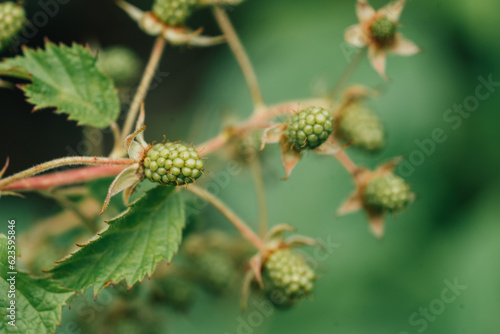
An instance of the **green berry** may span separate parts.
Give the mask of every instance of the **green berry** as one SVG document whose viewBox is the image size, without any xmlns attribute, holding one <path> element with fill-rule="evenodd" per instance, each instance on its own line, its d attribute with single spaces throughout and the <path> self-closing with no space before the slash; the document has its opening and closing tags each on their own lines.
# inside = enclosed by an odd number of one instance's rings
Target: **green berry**
<svg viewBox="0 0 500 334">
<path fill-rule="evenodd" d="M 194 147 L 188 147 L 179 143 L 159 143 L 150 148 L 143 162 L 144 174 L 147 178 L 162 185 L 171 186 L 183 185 L 192 183 L 202 175 L 204 165 Z"/>
<path fill-rule="evenodd" d="M 205 288 L 214 293 L 219 294 L 227 290 L 233 280 L 236 269 L 233 259 L 227 254 L 221 251 L 214 250 L 210 250 L 192 259 L 194 268 L 199 281 Z"/>
<path fill-rule="evenodd" d="M 113 46 L 99 51 L 98 64 L 101 70 L 112 79 L 116 84 L 121 85 L 129 84 L 136 78 L 137 78 L 141 68 L 141 61 L 138 55 L 128 48 L 120 46 Z"/>
<path fill-rule="evenodd" d="M 378 116 L 371 110 L 363 106 L 358 105 L 354 105 L 345 110 L 345 111 L 338 123 L 338 135 L 345 140 L 352 143 L 354 145 L 369 151 L 375 151 L 381 149 L 384 145 L 385 139 L 384 141 L 385 134 L 384 127 Z"/>
<path fill-rule="evenodd" d="M 186 20 L 191 14 L 194 7 L 198 4 L 198 0 L 155 0 L 152 10 L 156 17 L 166 24 L 172 26 L 179 26 L 184 24 Z"/>
<path fill-rule="evenodd" d="M 364 192 L 364 197 L 367 208 L 368 207 L 375 210 L 397 212 L 403 210 L 408 205 L 411 200 L 411 193 L 409 185 L 401 178 L 393 174 L 388 174 L 371 180 L 367 185 Z"/>
<path fill-rule="evenodd" d="M 167 275 L 158 282 L 159 289 L 156 296 L 163 300 L 170 305 L 175 309 L 180 311 L 184 311 L 188 309 L 193 303 L 196 297 L 196 289 L 193 283 L 185 279 L 171 275 Z"/>
<path fill-rule="evenodd" d="M 278 306 L 286 307 L 291 306 L 305 296 L 311 293 L 314 285 L 315 275 L 313 269 L 309 267 L 302 256 L 294 253 L 289 249 L 280 249 L 271 254 L 265 263 L 263 273 L 264 286 L 271 301 Z"/>
<path fill-rule="evenodd" d="M 298 150 L 313 149 L 324 143 L 333 131 L 333 118 L 328 111 L 319 107 L 310 107 L 291 116 L 286 121 L 286 136 L 294 148 Z"/>
<path fill-rule="evenodd" d="M 395 35 L 396 31 L 396 24 L 384 16 L 374 21 L 371 26 L 370 29 L 372 36 L 375 40 L 375 41 L 384 46 L 391 44 L 394 40 Z"/>
<path fill-rule="evenodd" d="M 8 2 L 0 3 L 0 50 L 9 45 L 10 44 L 10 40 L 18 34 L 22 28 L 25 20 L 26 14 L 24 8 L 20 5 L 10 1 Z"/>
</svg>

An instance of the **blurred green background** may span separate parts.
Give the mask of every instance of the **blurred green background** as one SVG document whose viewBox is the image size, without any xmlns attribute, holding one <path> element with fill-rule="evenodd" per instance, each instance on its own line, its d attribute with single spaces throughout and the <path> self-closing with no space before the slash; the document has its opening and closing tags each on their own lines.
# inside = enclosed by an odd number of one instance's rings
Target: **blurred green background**
<svg viewBox="0 0 500 334">
<path fill-rule="evenodd" d="M 387 73 L 393 80 L 385 85 L 384 95 L 371 103 L 383 119 L 388 131 L 388 146 L 378 155 L 367 155 L 348 148 L 356 162 L 372 167 L 400 154 L 409 159 L 419 148 L 415 141 L 430 138 L 434 129 L 442 128 L 448 137 L 409 175 L 404 175 L 417 195 L 417 201 L 404 213 L 387 219 L 386 237 L 380 242 L 369 233 L 366 219 L 362 213 L 339 218 L 335 216 L 336 209 L 353 188 L 352 180 L 335 160 L 310 154 L 302 160 L 288 181 L 280 181 L 283 173 L 277 147 L 268 146 L 262 155 L 271 223 L 291 223 L 302 234 L 336 243 L 329 257 L 314 260 L 322 279 L 317 282 L 314 297 L 287 311 L 276 311 L 269 317 L 248 319 L 260 312 L 252 305 L 246 314 L 238 310 L 238 289 L 222 300 L 203 295 L 186 315 L 162 309 L 154 317 L 146 316 L 139 320 L 143 332 L 176 333 L 354 333 L 388 334 L 498 333 L 500 305 L 500 175 L 500 131 L 500 86 L 455 128 L 443 119 L 446 111 L 475 93 L 479 76 L 500 82 L 500 45 L 498 41 L 500 2 L 493 0 L 436 0 L 432 1 L 409 1 L 402 15 L 402 33 L 425 49 L 423 53 L 409 58 L 389 56 Z M 355 22 L 354 1 L 332 1 L 249 0 L 228 12 L 254 64 L 266 100 L 269 104 L 320 95 L 333 86 L 348 64 L 342 51 L 344 29 Z M 251 101 L 239 68 L 227 46 L 222 45 L 208 49 L 167 48 L 160 71 L 169 74 L 147 99 L 147 140 L 176 139 L 198 143 L 218 133 L 228 119 L 243 119 L 250 114 Z M 82 130 L 63 116 L 44 111 L 32 114 L 21 93 L 0 90 L 2 109 L 0 160 L 11 157 L 10 173 L 76 150 L 83 137 Z M 146 60 L 154 39 L 145 35 L 110 1 L 73 1 L 61 6 L 58 14 L 29 42 L 29 46 L 42 46 L 44 37 L 63 43 L 97 41 L 104 46 L 122 44 L 134 49 Z M 61 209 L 54 201 L 30 193 L 25 199 L 7 197 L 0 199 L 0 221 L 16 218 L 20 234 Z M 248 222 L 257 222 L 256 204 L 250 172 L 245 169 L 220 191 L 220 196 Z M 78 323 L 97 321 L 90 315 L 104 312 L 114 298 L 99 297 L 96 302 L 87 294 L 75 301 L 72 310 L 65 308 L 62 326 L 57 333 L 94 333 Z M 383 82 L 364 59 L 350 82 L 377 85 Z M 207 34 L 218 33 L 209 10 L 202 10 L 191 18 L 190 27 L 204 26 Z M 467 287 L 450 303 L 439 303 L 447 283 L 456 281 Z M 204 225 L 223 227 L 229 226 L 221 215 L 208 207 L 202 212 Z M 212 176 L 225 167 L 224 161 L 215 156 L 207 163 Z M 27 1 L 28 18 L 40 10 L 38 2 Z M 146 10 L 151 1 L 133 1 Z M 109 134 L 104 134 L 105 150 L 111 146 Z M 420 312 L 431 307 L 428 320 Z M 377 8 L 386 3 L 378 0 L 371 3 Z M 314 259 L 315 250 L 305 250 Z M 7 224 L 1 224 L 1 231 L 5 233 Z M 241 319 L 250 326 L 240 327 Z"/>
</svg>

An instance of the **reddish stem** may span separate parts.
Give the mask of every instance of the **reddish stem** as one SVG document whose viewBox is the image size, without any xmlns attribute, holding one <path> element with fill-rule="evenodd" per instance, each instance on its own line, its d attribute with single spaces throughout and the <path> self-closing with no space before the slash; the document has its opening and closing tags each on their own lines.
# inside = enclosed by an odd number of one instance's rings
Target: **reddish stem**
<svg viewBox="0 0 500 334">
<path fill-rule="evenodd" d="M 42 190 L 89 181 L 106 177 L 116 176 L 127 167 L 122 166 L 108 165 L 103 166 L 96 166 L 80 168 L 71 170 L 47 174 L 46 175 L 31 177 L 17 181 L 7 186 L 4 190 L 17 191 L 38 190 Z"/>
</svg>

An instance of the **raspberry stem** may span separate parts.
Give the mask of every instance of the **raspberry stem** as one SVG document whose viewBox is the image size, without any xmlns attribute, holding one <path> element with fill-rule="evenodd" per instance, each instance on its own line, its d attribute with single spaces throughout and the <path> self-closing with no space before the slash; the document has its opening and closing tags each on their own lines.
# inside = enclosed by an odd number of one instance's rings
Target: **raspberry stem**
<svg viewBox="0 0 500 334">
<path fill-rule="evenodd" d="M 218 198 L 207 191 L 201 188 L 194 185 L 191 185 L 186 189 L 208 202 L 221 212 L 239 231 L 242 235 L 250 241 L 259 251 L 263 252 L 266 250 L 266 246 L 259 236 L 254 233 L 243 220 L 236 215 L 231 209 Z"/>
<path fill-rule="evenodd" d="M 35 176 L 16 181 L 7 186 L 2 190 L 21 191 L 42 190 L 64 186 L 93 180 L 118 175 L 125 167 L 118 165 L 105 165 L 103 166 L 96 166 L 80 168 L 67 171 L 52 173 L 40 176 Z"/>
<path fill-rule="evenodd" d="M 248 56 L 230 20 L 225 11 L 222 7 L 216 6 L 213 10 L 214 15 L 234 55 L 240 66 L 250 91 L 255 109 L 255 113 L 259 113 L 265 111 L 265 105 L 254 69 Z"/>
<path fill-rule="evenodd" d="M 140 83 L 138 87 L 127 114 L 127 117 L 121 133 L 121 140 L 116 143 L 112 153 L 111 154 L 112 157 L 122 156 L 126 153 L 122 146 L 122 143 L 125 139 L 132 131 L 141 104 L 144 100 L 147 94 L 155 72 L 158 67 L 165 48 L 166 42 L 162 36 L 158 36 L 154 45 L 148 63 L 144 72 Z"/>
<path fill-rule="evenodd" d="M 344 149 L 340 149 L 335 155 L 337 159 L 350 174 L 354 177 L 357 171 L 358 171 L 358 167 L 356 165 L 345 152 L 345 150 Z M 338 147 L 342 147 L 341 146 L 332 136 L 332 143 L 338 146 Z"/>
<path fill-rule="evenodd" d="M 130 159 L 116 159 L 100 157 L 65 157 L 46 162 L 20 172 L 4 179 L 0 180 L 0 190 L 6 190 L 6 187 L 14 183 L 27 177 L 35 175 L 48 170 L 63 166 L 76 165 L 130 165 L 134 163 L 134 161 Z M 61 178 L 61 173 L 56 173 L 55 179 Z"/>
<path fill-rule="evenodd" d="M 362 48 L 358 53 L 352 61 L 351 61 L 339 80 L 338 81 L 330 94 L 330 98 L 335 99 L 340 92 L 343 87 L 355 70 L 364 56 L 367 48 Z"/>
</svg>

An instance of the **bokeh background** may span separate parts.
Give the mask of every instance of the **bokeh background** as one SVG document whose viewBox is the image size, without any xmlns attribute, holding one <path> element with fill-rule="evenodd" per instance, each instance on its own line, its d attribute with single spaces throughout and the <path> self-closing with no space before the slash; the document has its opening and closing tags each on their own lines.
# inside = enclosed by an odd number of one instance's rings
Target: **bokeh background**
<svg viewBox="0 0 500 334">
<path fill-rule="evenodd" d="M 436 0 L 432 1 L 409 1 L 402 15 L 402 33 L 425 49 L 422 54 L 411 57 L 388 57 L 388 74 L 393 80 L 384 84 L 364 59 L 350 82 L 384 86 L 384 95 L 370 103 L 383 119 L 388 131 L 387 147 L 379 154 L 369 155 L 349 149 L 356 163 L 372 167 L 400 154 L 408 159 L 419 148 L 415 141 L 430 138 L 434 129 L 442 128 L 448 138 L 406 176 L 418 198 L 405 213 L 388 218 L 385 240 L 376 240 L 369 232 L 366 219 L 361 212 L 341 218 L 335 216 L 336 209 L 353 188 L 350 177 L 335 160 L 310 154 L 302 160 L 288 182 L 280 181 L 283 174 L 277 147 L 268 147 L 262 155 L 271 224 L 290 223 L 302 234 L 331 241 L 336 245 L 331 255 L 315 262 L 321 278 L 316 284 L 314 296 L 291 310 L 278 311 L 246 329 L 239 325 L 257 310 L 252 305 L 247 313 L 239 312 L 237 288 L 222 299 L 202 295 L 190 311 L 182 315 L 163 307 L 116 331 L 136 333 L 137 324 L 143 333 L 341 333 L 401 334 L 414 333 L 498 333 L 500 305 L 500 175 L 500 131 L 500 86 L 454 129 L 442 118 L 446 111 L 475 93 L 479 76 L 500 82 L 500 45 L 498 41 L 500 2 L 493 0 Z M 254 64 L 266 101 L 272 103 L 321 95 L 333 86 L 349 63 L 342 50 L 344 29 L 355 22 L 354 1 L 332 1 L 249 0 L 228 12 Z M 198 143 L 218 133 L 225 123 L 246 117 L 251 112 L 251 101 L 239 68 L 226 45 L 205 49 L 167 47 L 160 71 L 169 74 L 147 98 L 147 140 L 161 140 L 164 134 L 169 138 Z M 0 93 L 1 109 L 0 160 L 12 159 L 8 174 L 73 152 L 85 138 L 83 130 L 62 116 L 46 111 L 32 113 L 22 94 L 2 89 Z M 112 1 L 73 0 L 60 6 L 60 10 L 28 43 L 31 47 L 42 46 L 45 37 L 55 42 L 96 42 L 103 46 L 120 44 L 132 48 L 146 61 L 154 38 L 144 35 Z M 19 233 L 24 233 L 64 210 L 57 202 L 36 194 L 27 194 L 26 198 L 4 197 L 0 199 L 0 221 L 16 218 Z M 88 293 L 74 301 L 72 309 L 65 308 L 60 333 L 96 333 L 100 315 L 113 306 L 115 293 L 103 295 L 95 301 Z M 232 179 L 218 194 L 248 222 L 256 222 L 258 217 L 250 172 L 246 169 Z M 204 26 L 206 34 L 216 34 L 218 30 L 208 9 L 196 13 L 189 22 L 191 27 Z M 232 229 L 220 214 L 207 207 L 202 213 L 202 225 Z M 445 284 L 456 280 L 466 287 L 452 303 L 440 304 Z M 221 156 L 213 156 L 207 165 L 213 175 L 225 166 Z M 38 2 L 26 1 L 28 17 L 41 10 Z M 111 147 L 110 134 L 104 134 L 103 149 L 106 153 Z M 439 310 L 426 318 L 419 312 L 429 307 Z M 74 234 L 66 232 L 63 243 L 74 243 Z M 152 1 L 132 1 L 142 8 L 148 9 Z M 371 1 L 376 8 L 384 5 L 384 1 Z M 7 224 L 1 223 L 0 230 L 5 233 Z"/>
</svg>

